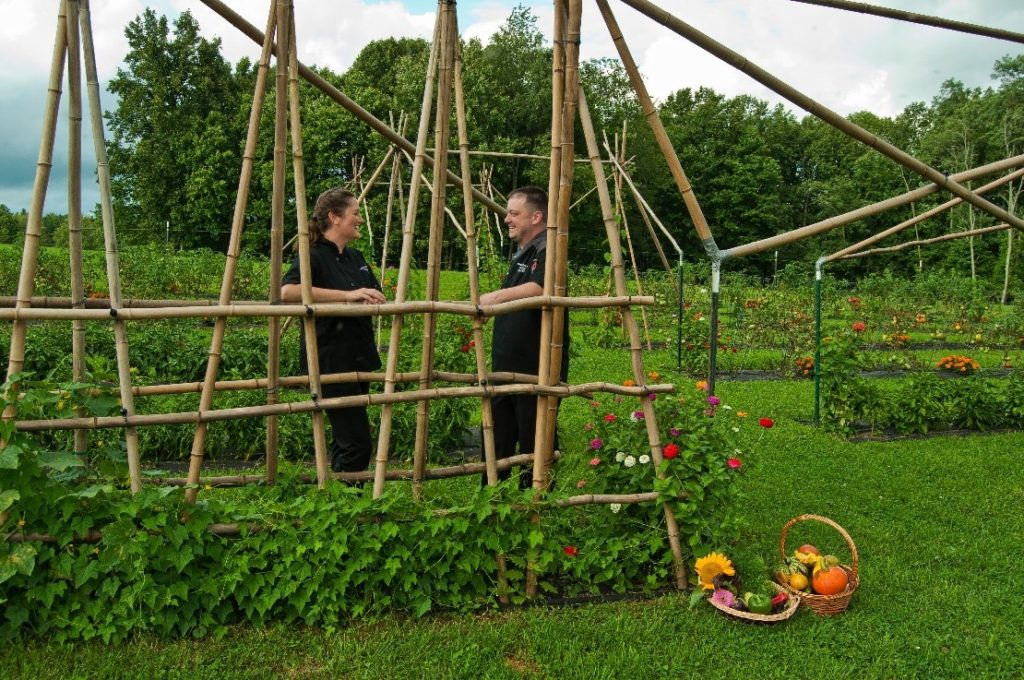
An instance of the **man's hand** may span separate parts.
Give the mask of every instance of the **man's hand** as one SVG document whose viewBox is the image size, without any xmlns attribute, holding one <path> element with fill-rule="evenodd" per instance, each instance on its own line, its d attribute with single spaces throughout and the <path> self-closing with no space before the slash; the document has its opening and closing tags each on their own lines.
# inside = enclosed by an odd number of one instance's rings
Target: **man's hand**
<svg viewBox="0 0 1024 680">
<path fill-rule="evenodd" d="M 381 304 L 386 302 L 386 299 L 382 292 L 372 288 L 362 288 L 350 291 L 345 291 L 345 302 L 355 304 Z"/>
</svg>

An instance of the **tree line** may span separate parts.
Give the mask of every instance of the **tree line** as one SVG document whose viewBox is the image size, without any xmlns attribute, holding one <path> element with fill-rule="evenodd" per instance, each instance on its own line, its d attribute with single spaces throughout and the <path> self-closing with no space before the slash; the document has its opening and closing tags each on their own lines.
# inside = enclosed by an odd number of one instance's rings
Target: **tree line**
<svg viewBox="0 0 1024 680">
<path fill-rule="evenodd" d="M 148 8 L 125 27 L 130 52 L 109 85 L 117 106 L 106 114 L 115 215 L 123 243 L 159 242 L 169 237 L 177 248 L 226 248 L 257 67 L 248 58 L 231 65 L 221 54 L 219 39 L 202 38 L 196 20 L 186 11 L 172 21 Z M 794 229 L 918 187 L 923 180 L 810 115 L 802 117 L 747 95 L 730 98 L 709 88 L 677 90 L 657 105 L 659 113 L 721 248 L 726 248 Z M 972 88 L 948 79 L 930 102 L 914 102 L 892 119 L 861 111 L 849 119 L 949 175 L 1024 151 L 1024 55 L 1003 57 L 993 65 L 997 87 Z M 470 145 L 472 149 L 541 155 L 549 153 L 551 53 L 531 11 L 519 6 L 487 41 L 472 39 L 461 43 Z M 581 63 L 581 78 L 598 132 L 612 137 L 626 125 L 631 176 L 657 214 L 676 236 L 691 262 L 704 253 L 621 65 L 616 60 L 596 59 Z M 430 46 L 422 39 L 392 38 L 370 42 L 343 74 L 315 66 L 322 76 L 383 121 L 408 115 L 407 137 L 416 127 Z M 365 158 L 367 175 L 386 154 L 388 143 L 306 82 L 301 84 L 304 161 L 310 202 L 321 190 L 352 179 L 354 159 Z M 834 267 L 837 274 L 852 276 L 885 269 L 898 274 L 949 268 L 1002 286 L 1006 274 L 1017 280 L 1013 230 L 870 258 L 855 259 Z M 731 265 L 762 276 L 781 266 L 810 268 L 817 257 L 858 241 L 949 199 L 941 192 L 924 201 L 860 221 L 774 253 L 765 253 Z M 274 77 L 269 77 L 246 223 L 244 248 L 259 255 L 268 253 L 271 203 Z M 601 263 L 608 246 L 595 193 L 573 209 L 569 254 L 576 264 Z M 472 157 L 475 179 L 483 163 L 493 167 L 492 182 L 501 192 L 526 183 L 547 186 L 547 160 Z M 905 232 L 922 238 L 991 225 L 994 219 L 964 204 Z M 24 218 L 0 205 L 0 239 L 11 241 L 23 230 Z M 1016 181 L 988 194 L 989 199 L 1014 212 L 1023 185 Z M 66 243 L 66 220 L 49 214 L 44 221 L 44 240 Z M 643 233 L 633 232 L 640 266 L 657 266 L 654 247 Z M 449 237 L 445 257 L 450 267 L 465 262 L 464 243 Z M 582 197 L 594 184 L 589 166 L 579 165 L 574 193 Z M 369 195 L 371 214 L 383 215 L 387 189 L 383 186 Z M 101 243 L 97 214 L 86 218 L 86 242 Z M 635 229 L 643 223 L 631 201 L 626 201 L 626 221 Z M 426 227 L 418 230 L 417 256 L 425 261 Z M 577 149 L 582 153 L 584 139 L 577 123 Z M 294 204 L 286 221 L 294 232 Z M 459 200 L 452 198 L 453 212 L 461 214 Z M 427 194 L 420 224 L 426 224 Z"/>
</svg>

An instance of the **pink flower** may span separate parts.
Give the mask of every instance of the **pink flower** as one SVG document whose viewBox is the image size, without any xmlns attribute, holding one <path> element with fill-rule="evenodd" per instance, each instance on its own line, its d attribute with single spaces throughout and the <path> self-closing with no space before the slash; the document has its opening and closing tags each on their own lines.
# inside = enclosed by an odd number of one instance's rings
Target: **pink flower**
<svg viewBox="0 0 1024 680">
<path fill-rule="evenodd" d="M 663 449 L 663 456 L 667 459 L 671 459 L 677 457 L 679 452 L 679 447 L 673 443 L 668 443 Z"/>
<path fill-rule="evenodd" d="M 677 428 L 670 428 L 669 432 L 672 437 L 677 437 L 681 434 L 681 430 Z"/>
<path fill-rule="evenodd" d="M 603 445 L 603 440 L 599 438 L 594 438 L 590 443 L 591 449 L 596 450 L 600 449 Z"/>
<path fill-rule="evenodd" d="M 635 421 L 641 421 L 645 419 L 645 416 L 642 410 L 633 411 L 632 418 Z"/>
<path fill-rule="evenodd" d="M 584 488 L 586 484 L 586 480 L 582 479 L 581 479 L 577 482 L 576 486 L 579 490 L 580 489 Z"/>
<path fill-rule="evenodd" d="M 738 458 L 734 457 L 727 460 L 727 466 L 732 469 L 739 469 L 742 465 L 742 461 Z"/>
<path fill-rule="evenodd" d="M 774 426 L 774 421 L 770 418 L 766 417 L 759 419 L 759 425 L 764 428 L 769 429 Z"/>
<path fill-rule="evenodd" d="M 563 552 L 570 557 L 575 557 L 578 553 L 578 549 L 572 545 L 568 545 L 563 548 Z"/>
<path fill-rule="evenodd" d="M 714 416 L 716 411 L 714 407 L 710 407 L 706 409 L 703 411 L 704 415 L 708 417 L 712 417 Z"/>
<path fill-rule="evenodd" d="M 594 429 L 594 424 L 589 422 L 585 424 L 583 429 L 586 431 L 590 431 Z"/>
<path fill-rule="evenodd" d="M 649 401 L 654 401 L 657 399 L 657 395 L 654 393 L 648 393 L 647 397 Z"/>
<path fill-rule="evenodd" d="M 614 422 L 617 418 L 615 414 L 609 413 L 604 416 L 605 423 L 606 422 L 610 422 L 608 423 Z"/>
<path fill-rule="evenodd" d="M 708 403 L 712 406 L 718 406 L 721 402 L 720 398 L 714 395 L 712 395 L 707 398 Z"/>
<path fill-rule="evenodd" d="M 711 601 L 717 604 L 728 607 L 733 607 L 735 603 L 735 598 L 732 592 L 726 589 L 716 589 L 711 596 Z"/>
<path fill-rule="evenodd" d="M 601 463 L 601 459 L 599 457 L 595 456 L 589 462 L 589 464 L 593 467 L 595 467 Z"/>
</svg>

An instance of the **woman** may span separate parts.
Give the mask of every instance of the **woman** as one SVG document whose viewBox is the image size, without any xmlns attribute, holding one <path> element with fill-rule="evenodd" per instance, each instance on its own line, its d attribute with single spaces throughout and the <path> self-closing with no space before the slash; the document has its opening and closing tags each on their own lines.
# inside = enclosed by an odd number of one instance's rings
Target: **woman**
<svg viewBox="0 0 1024 680">
<path fill-rule="evenodd" d="M 361 253 L 348 245 L 360 237 L 361 219 L 357 199 L 350 191 L 337 187 L 326 191 L 318 197 L 310 224 L 310 264 L 313 301 L 319 303 L 379 304 L 386 301 L 379 283 Z M 382 366 L 374 339 L 371 316 L 358 317 L 317 317 L 315 321 L 320 374 L 359 371 L 374 371 Z M 326 410 L 332 428 L 331 467 L 336 473 L 368 470 L 372 446 L 367 410 L 365 405 Z M 298 254 L 283 279 L 281 297 L 283 302 L 301 302 L 300 266 Z M 322 385 L 323 398 L 368 394 L 369 382 L 350 382 Z M 305 374 L 308 370 L 304 336 L 300 335 L 300 367 Z"/>
</svg>

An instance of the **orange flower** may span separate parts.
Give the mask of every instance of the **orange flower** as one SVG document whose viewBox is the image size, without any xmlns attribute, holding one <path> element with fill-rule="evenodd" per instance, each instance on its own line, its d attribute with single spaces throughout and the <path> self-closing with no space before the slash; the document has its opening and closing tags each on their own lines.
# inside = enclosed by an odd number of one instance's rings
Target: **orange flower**
<svg viewBox="0 0 1024 680">
<path fill-rule="evenodd" d="M 695 384 L 696 389 L 703 391 L 706 391 L 708 388 L 708 381 L 701 379 L 703 380 L 698 380 Z"/>
<path fill-rule="evenodd" d="M 631 379 L 627 379 L 623 381 L 623 386 L 628 387 L 632 387 L 636 385 L 635 381 Z"/>
</svg>

